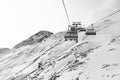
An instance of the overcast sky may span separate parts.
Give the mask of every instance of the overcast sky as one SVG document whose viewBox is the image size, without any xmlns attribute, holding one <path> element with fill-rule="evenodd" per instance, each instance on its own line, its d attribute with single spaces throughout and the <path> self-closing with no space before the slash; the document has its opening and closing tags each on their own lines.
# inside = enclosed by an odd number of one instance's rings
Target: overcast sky
<svg viewBox="0 0 120 80">
<path fill-rule="evenodd" d="M 0 0 L 0 48 L 4 47 L 8 47 L 11 48 L 15 45 L 32 35 L 41 30 L 47 30 L 55 33 L 61 31 L 63 31 L 67 29 L 68 22 L 66 17 L 62 2 L 62 0 Z M 93 10 L 97 9 L 106 4 L 106 1 L 116 1 L 114 0 L 64 0 L 67 7 L 68 13 L 70 16 L 70 18 L 71 22 L 76 21 L 81 21 L 85 24 L 87 24 L 87 22 L 86 14 L 87 16 L 90 11 L 95 11 Z M 108 3 L 107 5 L 109 5 Z"/>
</svg>

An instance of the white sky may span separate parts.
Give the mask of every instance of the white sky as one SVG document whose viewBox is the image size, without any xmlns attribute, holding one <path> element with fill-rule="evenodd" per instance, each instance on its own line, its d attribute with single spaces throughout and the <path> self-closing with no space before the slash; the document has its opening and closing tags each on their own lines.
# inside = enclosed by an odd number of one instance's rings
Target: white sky
<svg viewBox="0 0 120 80">
<path fill-rule="evenodd" d="M 67 29 L 68 22 L 66 17 L 62 2 L 62 0 L 0 0 L 0 47 L 7 47 L 11 48 L 20 42 L 34 34 L 41 30 L 47 30 L 55 33 L 61 31 L 63 31 Z M 84 24 L 86 20 L 85 15 L 91 10 L 93 10 L 100 7 L 104 2 L 103 1 L 105 0 L 64 0 L 65 2 L 70 16 L 71 22 L 73 21 L 77 21 L 82 20 Z"/>
</svg>

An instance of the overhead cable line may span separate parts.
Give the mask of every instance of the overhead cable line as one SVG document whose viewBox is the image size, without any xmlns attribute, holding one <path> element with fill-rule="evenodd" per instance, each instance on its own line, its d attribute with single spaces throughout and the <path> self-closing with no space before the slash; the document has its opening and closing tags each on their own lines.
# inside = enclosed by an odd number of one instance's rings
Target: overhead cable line
<svg viewBox="0 0 120 80">
<path fill-rule="evenodd" d="M 110 15 L 107 16 L 102 18 L 103 19 L 100 19 L 93 24 L 95 24 L 106 18 L 111 16 L 119 12 L 120 12 L 120 10 L 119 10 L 115 11 L 115 12 L 110 14 Z"/>
<path fill-rule="evenodd" d="M 64 8 L 66 15 L 70 26 L 71 21 L 70 23 L 70 19 L 65 5 L 64 0 L 62 0 L 62 1 Z"/>
</svg>

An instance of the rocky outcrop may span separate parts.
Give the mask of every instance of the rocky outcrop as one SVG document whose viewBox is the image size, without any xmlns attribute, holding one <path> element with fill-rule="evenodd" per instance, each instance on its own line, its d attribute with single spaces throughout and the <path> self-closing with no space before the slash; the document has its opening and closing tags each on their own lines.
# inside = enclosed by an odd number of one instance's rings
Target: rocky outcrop
<svg viewBox="0 0 120 80">
<path fill-rule="evenodd" d="M 16 48 L 14 49 L 19 48 L 21 48 L 19 47 L 30 45 L 41 42 L 47 38 L 48 38 L 54 33 L 47 31 L 39 31 L 39 32 L 33 35 L 27 39 L 21 42 L 12 48 Z"/>
<path fill-rule="evenodd" d="M 12 50 L 8 48 L 0 48 L 0 58 L 10 53 L 11 53 Z"/>
<path fill-rule="evenodd" d="M 7 53 L 9 53 L 11 50 L 12 49 L 6 48 L 0 48 L 0 54 Z"/>
</svg>

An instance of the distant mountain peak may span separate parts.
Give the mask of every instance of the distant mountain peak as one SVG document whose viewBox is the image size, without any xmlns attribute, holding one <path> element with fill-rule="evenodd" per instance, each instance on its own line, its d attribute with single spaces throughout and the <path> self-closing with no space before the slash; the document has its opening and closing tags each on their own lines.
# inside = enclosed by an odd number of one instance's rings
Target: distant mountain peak
<svg viewBox="0 0 120 80">
<path fill-rule="evenodd" d="M 27 39 L 21 42 L 12 48 L 19 48 L 23 46 L 31 45 L 36 43 L 41 42 L 47 38 L 48 38 L 54 33 L 47 31 L 44 30 L 40 31 L 33 35 Z"/>
</svg>

